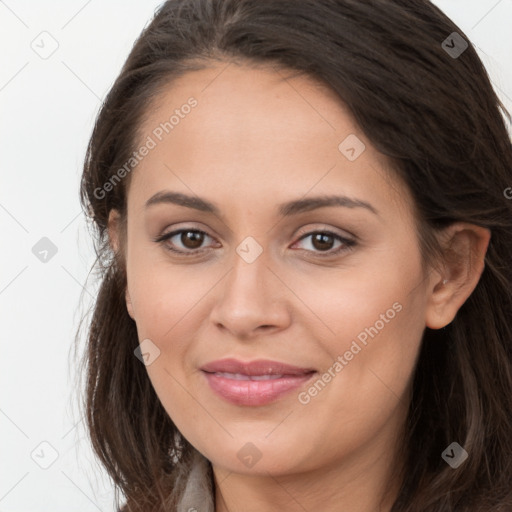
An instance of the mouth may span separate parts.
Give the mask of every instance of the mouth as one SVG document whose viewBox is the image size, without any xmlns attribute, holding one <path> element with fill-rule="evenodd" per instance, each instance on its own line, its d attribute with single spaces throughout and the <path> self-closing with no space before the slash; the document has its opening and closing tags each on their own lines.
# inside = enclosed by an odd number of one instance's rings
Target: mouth
<svg viewBox="0 0 512 512">
<path fill-rule="evenodd" d="M 245 363 L 234 359 L 225 359 L 209 363 L 200 368 L 207 380 L 211 390 L 222 398 L 235 405 L 260 406 L 274 402 L 279 398 L 307 382 L 317 373 L 316 369 L 299 367 L 268 360 L 259 360 Z"/>
</svg>

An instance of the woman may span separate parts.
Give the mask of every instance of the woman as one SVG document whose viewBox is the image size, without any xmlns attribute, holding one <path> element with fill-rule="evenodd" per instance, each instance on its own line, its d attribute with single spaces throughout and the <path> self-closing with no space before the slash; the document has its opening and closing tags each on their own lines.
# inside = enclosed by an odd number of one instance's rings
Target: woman
<svg viewBox="0 0 512 512">
<path fill-rule="evenodd" d="M 135 44 L 98 117 L 88 150 L 81 187 L 82 203 L 94 223 L 102 281 L 88 336 L 86 413 L 93 446 L 131 511 L 214 511 L 325 510 L 400 512 L 512 511 L 512 271 L 512 203 L 507 192 L 512 184 L 512 150 L 502 113 L 508 114 L 493 90 L 484 67 L 464 33 L 427 0 L 307 0 L 170 0 L 163 5 Z"/>
</svg>

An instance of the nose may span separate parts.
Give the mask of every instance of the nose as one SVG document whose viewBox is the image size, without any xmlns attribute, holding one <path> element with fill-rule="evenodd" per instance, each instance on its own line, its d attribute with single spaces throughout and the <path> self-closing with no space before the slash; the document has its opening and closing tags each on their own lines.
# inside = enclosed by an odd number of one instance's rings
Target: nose
<svg viewBox="0 0 512 512">
<path fill-rule="evenodd" d="M 217 287 L 217 298 L 211 313 L 211 319 L 218 329 L 225 330 L 238 339 L 251 340 L 265 332 L 279 331 L 288 327 L 290 323 L 290 306 L 289 301 L 292 293 L 283 282 L 283 276 L 278 276 L 264 250 L 252 263 L 245 260 L 235 252 L 233 259 L 233 265 L 231 269 Z"/>
</svg>

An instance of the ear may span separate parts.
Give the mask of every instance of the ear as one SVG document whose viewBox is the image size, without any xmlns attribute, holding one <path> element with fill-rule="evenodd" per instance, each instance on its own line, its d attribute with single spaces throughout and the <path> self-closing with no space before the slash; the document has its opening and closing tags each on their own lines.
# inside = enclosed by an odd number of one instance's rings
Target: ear
<svg viewBox="0 0 512 512">
<path fill-rule="evenodd" d="M 117 253 L 119 246 L 119 239 L 120 219 L 120 215 L 118 210 L 112 209 L 109 214 L 107 226 L 108 235 L 109 239 L 109 243 L 114 253 Z"/>
<path fill-rule="evenodd" d="M 436 270 L 432 272 L 429 284 L 426 313 L 426 326 L 432 329 L 440 329 L 452 322 L 460 308 L 471 294 L 477 285 L 485 266 L 485 257 L 491 235 L 490 230 L 473 224 L 458 222 L 446 227 L 441 236 L 441 242 L 443 249 L 443 260 L 440 266 L 441 270 Z"/>
<path fill-rule="evenodd" d="M 108 225 L 107 227 L 109 240 L 110 245 L 113 251 L 117 254 L 120 246 L 120 236 L 119 232 L 120 226 L 120 215 L 118 210 L 112 209 L 109 214 Z M 126 285 L 125 294 L 125 299 L 128 312 L 131 318 L 135 320 L 133 311 L 133 307 L 130 296 L 128 291 L 128 287 Z"/>
<path fill-rule="evenodd" d="M 134 312 L 133 311 L 133 307 L 130 296 L 128 290 L 127 286 L 126 288 L 125 293 L 125 300 L 127 308 L 128 313 L 130 317 L 134 320 L 135 320 Z"/>
</svg>

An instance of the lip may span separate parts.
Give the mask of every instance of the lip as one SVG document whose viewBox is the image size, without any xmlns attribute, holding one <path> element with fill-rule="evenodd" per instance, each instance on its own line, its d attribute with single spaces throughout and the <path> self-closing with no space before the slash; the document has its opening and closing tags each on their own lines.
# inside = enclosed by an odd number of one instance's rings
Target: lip
<svg viewBox="0 0 512 512">
<path fill-rule="evenodd" d="M 261 359 L 248 362 L 244 362 L 233 358 L 224 359 L 213 361 L 202 366 L 200 369 L 207 372 L 212 373 L 218 372 L 235 373 L 251 376 L 264 375 L 283 375 L 292 376 L 303 375 L 317 370 L 310 368 L 303 368 L 275 361 Z"/>
<path fill-rule="evenodd" d="M 311 379 L 318 372 L 311 368 L 304 368 L 270 360 L 257 360 L 249 362 L 245 362 L 234 359 L 223 359 L 208 363 L 200 368 L 206 378 L 211 389 L 217 394 L 228 401 L 237 405 L 255 406 L 264 405 L 275 401 L 283 395 L 295 389 Z M 250 377 L 267 376 L 266 380 L 251 380 Z"/>
</svg>

